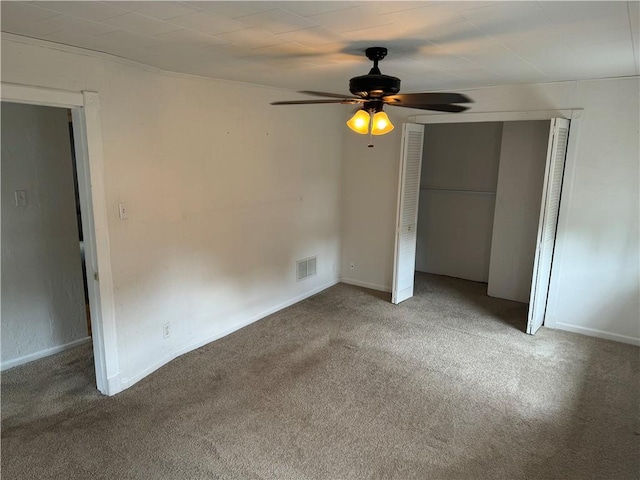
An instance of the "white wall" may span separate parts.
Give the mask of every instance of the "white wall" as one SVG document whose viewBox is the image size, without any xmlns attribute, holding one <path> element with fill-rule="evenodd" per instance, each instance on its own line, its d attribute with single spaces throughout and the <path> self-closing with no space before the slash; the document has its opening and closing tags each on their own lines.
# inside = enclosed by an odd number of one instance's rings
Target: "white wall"
<svg viewBox="0 0 640 480">
<path fill-rule="evenodd" d="M 502 132 L 502 122 L 482 122 L 480 123 L 463 123 L 433 124 L 425 125 L 425 135 L 421 176 L 421 187 L 429 188 L 495 192 L 497 184 L 500 156 Z"/>
<path fill-rule="evenodd" d="M 576 143 L 575 156 L 568 158 L 562 199 L 547 316 L 547 325 L 632 343 L 640 343 L 639 226 L 639 77 L 632 78 L 494 87 L 465 91 L 474 101 L 472 112 L 534 111 L 573 108 L 584 108 L 582 119 L 573 121 L 570 143 Z M 347 130 L 344 134 L 344 177 L 343 260 L 354 258 L 359 262 L 355 271 L 349 271 L 347 263 L 342 262 L 342 273 L 349 281 L 378 286 L 389 291 L 392 282 L 393 246 L 401 128 L 377 140 L 377 146 L 371 150 Z M 410 116 L 425 112 L 388 108 L 392 122 L 399 124 Z"/>
<path fill-rule="evenodd" d="M 2 203 L 1 255 L 2 259 L 2 314 L 1 319 L 2 337 L 2 367 L 7 368 L 58 351 L 61 347 L 87 338 L 87 327 L 73 177 L 73 172 L 67 113 L 64 109 L 1 103 L 2 155 L 1 173 Z M 26 191 L 27 206 L 16 206 L 14 195 L 17 189 Z"/>
<path fill-rule="evenodd" d="M 489 262 L 491 250 L 495 200 L 500 155 L 502 122 L 484 122 L 479 123 L 426 125 L 421 175 L 416 254 L 416 270 L 487 283 L 489 276 Z"/>
<path fill-rule="evenodd" d="M 391 121 L 397 126 L 392 133 L 374 139 L 375 148 L 367 148 L 368 137 L 353 133 L 350 129 L 344 130 L 342 178 L 342 206 L 341 281 L 379 290 L 390 291 L 393 273 L 393 258 L 395 243 L 395 226 L 397 211 L 397 193 L 401 142 L 400 127 L 401 121 L 394 117 L 392 110 L 389 114 Z M 351 269 L 352 262 L 355 268 Z"/>
<path fill-rule="evenodd" d="M 39 42 L 8 40 L 2 42 L 2 81 L 77 91 L 92 90 L 100 94 L 106 200 L 109 211 L 108 228 L 115 295 L 116 325 L 121 384 L 125 388 L 178 355 L 338 281 L 340 238 L 340 141 L 348 106 L 270 106 L 268 102 L 292 98 L 292 93 L 274 89 L 174 75 Z M 295 279 L 295 260 L 317 254 L 318 275 L 297 283 Z M 118 220 L 118 202 L 128 205 L 129 219 Z M 163 340 L 163 324 L 171 322 L 171 336 Z"/>
<path fill-rule="evenodd" d="M 529 302 L 543 185 L 550 125 L 550 121 L 517 121 L 504 123 L 502 138 L 495 212 L 493 227 L 488 285 L 487 293 L 491 296 L 527 303 Z"/>
</svg>

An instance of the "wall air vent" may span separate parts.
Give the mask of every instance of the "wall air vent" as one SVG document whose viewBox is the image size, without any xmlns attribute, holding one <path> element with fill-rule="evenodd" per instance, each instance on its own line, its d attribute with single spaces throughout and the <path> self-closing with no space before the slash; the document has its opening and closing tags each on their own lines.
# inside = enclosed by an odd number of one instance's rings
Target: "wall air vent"
<svg viewBox="0 0 640 480">
<path fill-rule="evenodd" d="M 313 256 L 308 258 L 297 261 L 296 266 L 296 277 L 297 281 L 299 281 L 316 274 L 316 265 L 317 257 Z"/>
</svg>

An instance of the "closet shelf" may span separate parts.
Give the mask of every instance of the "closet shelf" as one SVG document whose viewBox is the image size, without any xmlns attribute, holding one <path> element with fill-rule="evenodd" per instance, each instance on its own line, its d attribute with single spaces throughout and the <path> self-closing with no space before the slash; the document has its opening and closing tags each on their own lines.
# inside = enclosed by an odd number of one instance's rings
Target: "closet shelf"
<svg viewBox="0 0 640 480">
<path fill-rule="evenodd" d="M 489 195 L 496 195 L 496 192 L 486 191 L 463 190 L 459 189 L 445 189 L 433 188 L 421 187 L 420 190 L 437 192 L 452 193 L 470 194 Z"/>
</svg>

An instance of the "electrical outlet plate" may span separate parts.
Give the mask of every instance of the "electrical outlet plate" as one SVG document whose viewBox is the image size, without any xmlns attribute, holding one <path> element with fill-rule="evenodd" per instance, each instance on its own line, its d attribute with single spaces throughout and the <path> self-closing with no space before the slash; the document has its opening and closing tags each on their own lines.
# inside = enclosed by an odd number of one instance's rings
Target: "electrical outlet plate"
<svg viewBox="0 0 640 480">
<path fill-rule="evenodd" d="M 168 322 L 163 325 L 163 338 L 167 339 L 170 335 L 170 322 L 169 324 Z"/>
<path fill-rule="evenodd" d="M 16 190 L 14 196 L 15 194 L 15 203 L 17 207 L 26 207 L 28 204 L 27 195 L 27 191 L 25 190 Z"/>
<path fill-rule="evenodd" d="M 128 218 L 128 210 L 126 204 L 122 203 L 120 203 L 118 204 L 119 210 L 119 216 L 120 220 L 123 220 Z"/>
</svg>

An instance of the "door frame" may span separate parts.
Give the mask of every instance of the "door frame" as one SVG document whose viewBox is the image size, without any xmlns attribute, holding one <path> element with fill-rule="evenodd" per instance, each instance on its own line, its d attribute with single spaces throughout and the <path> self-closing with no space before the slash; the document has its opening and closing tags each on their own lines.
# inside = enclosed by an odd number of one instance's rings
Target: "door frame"
<svg viewBox="0 0 640 480">
<path fill-rule="evenodd" d="M 572 108 L 570 109 L 540 110 L 534 111 L 513 111 L 477 112 L 450 114 L 430 114 L 410 116 L 407 122 L 427 125 L 432 124 L 460 123 L 495 122 L 547 120 L 560 117 L 571 120 L 571 133 L 567 147 L 565 162 L 564 175 L 561 191 L 561 198 L 559 214 L 554 252 L 554 263 L 551 271 L 546 313 L 543 325 L 549 328 L 556 328 L 557 321 L 554 311 L 558 295 L 558 288 L 562 274 L 562 261 L 566 238 L 565 234 L 569 215 L 569 207 L 575 175 L 580 127 L 581 121 L 586 113 L 583 108 Z"/>
<path fill-rule="evenodd" d="M 73 128 L 82 225 L 84 239 L 96 382 L 98 390 L 105 395 L 112 395 L 121 391 L 115 319 L 115 305 L 108 233 L 107 210 L 104 182 L 103 153 L 99 98 L 97 92 L 60 90 L 2 82 L 0 86 L 0 100 L 4 102 L 64 108 L 71 111 Z"/>
</svg>

